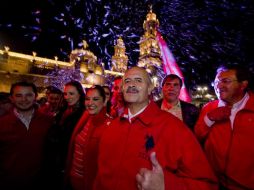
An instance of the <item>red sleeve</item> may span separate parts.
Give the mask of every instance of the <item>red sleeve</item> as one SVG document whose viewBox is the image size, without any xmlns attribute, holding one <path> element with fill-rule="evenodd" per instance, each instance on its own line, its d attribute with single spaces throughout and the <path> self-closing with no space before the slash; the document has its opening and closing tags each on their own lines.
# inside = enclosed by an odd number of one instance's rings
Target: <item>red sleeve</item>
<svg viewBox="0 0 254 190">
<path fill-rule="evenodd" d="M 207 126 L 204 120 L 205 117 L 207 113 L 216 108 L 217 107 L 217 103 L 213 102 L 206 104 L 201 111 L 200 115 L 196 123 L 194 130 L 196 136 L 200 142 L 203 142 L 206 138 L 211 128 Z"/>
<path fill-rule="evenodd" d="M 218 186 L 217 183 L 212 184 L 212 183 L 209 184 L 208 182 L 197 180 L 192 179 L 188 178 L 180 178 L 173 174 L 169 172 L 165 174 L 165 190 L 202 190 L 218 190 Z"/>
<path fill-rule="evenodd" d="M 217 179 L 209 164 L 207 159 L 200 145 L 195 137 L 191 131 L 185 126 L 179 126 L 176 130 L 172 135 L 173 141 L 169 143 L 167 148 L 166 159 L 163 165 L 164 171 L 165 185 L 165 189 L 172 190 L 172 189 L 183 190 L 214 190 L 218 189 Z"/>
</svg>

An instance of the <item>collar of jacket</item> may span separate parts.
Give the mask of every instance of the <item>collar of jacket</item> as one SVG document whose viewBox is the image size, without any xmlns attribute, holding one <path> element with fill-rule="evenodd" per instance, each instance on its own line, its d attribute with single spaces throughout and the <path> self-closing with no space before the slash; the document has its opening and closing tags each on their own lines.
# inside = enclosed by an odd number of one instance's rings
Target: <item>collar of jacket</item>
<svg viewBox="0 0 254 190">
<path fill-rule="evenodd" d="M 104 122 L 105 119 L 109 118 L 106 113 L 106 107 L 103 107 L 101 111 L 97 114 L 91 115 L 89 115 L 90 119 L 92 119 L 93 124 L 96 126 Z"/>
<path fill-rule="evenodd" d="M 160 111 L 161 111 L 155 103 L 154 101 L 150 101 L 150 102 L 144 111 L 138 115 L 131 119 L 131 123 L 135 122 L 137 120 L 141 121 L 145 126 L 149 126 L 149 125 Z M 128 120 L 128 108 L 125 108 L 124 112 L 120 117 L 121 120 Z"/>
<path fill-rule="evenodd" d="M 249 99 L 246 103 L 245 108 L 244 106 L 243 110 L 249 110 L 253 112 L 254 110 L 254 93 L 252 92 L 248 92 L 249 96 Z"/>
</svg>

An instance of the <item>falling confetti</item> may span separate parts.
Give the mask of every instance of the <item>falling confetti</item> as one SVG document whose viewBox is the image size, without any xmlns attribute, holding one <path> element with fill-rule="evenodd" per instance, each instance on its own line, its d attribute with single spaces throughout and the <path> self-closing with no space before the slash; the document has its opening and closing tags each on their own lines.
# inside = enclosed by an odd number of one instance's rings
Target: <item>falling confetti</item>
<svg viewBox="0 0 254 190">
<path fill-rule="evenodd" d="M 110 68 L 111 62 L 111 57 L 114 52 L 114 48 L 115 40 L 121 36 L 125 42 L 126 48 L 126 52 L 129 57 L 129 66 L 135 65 L 138 61 L 139 53 L 139 41 L 144 32 L 143 24 L 149 9 L 149 5 L 153 4 L 153 12 L 155 12 L 160 22 L 159 30 L 172 52 L 185 77 L 186 85 L 190 87 L 204 83 L 209 84 L 213 81 L 216 67 L 222 64 L 240 64 L 247 67 L 254 73 L 254 56 L 252 49 L 254 42 L 254 3 L 250 0 L 234 1 L 228 0 L 224 0 L 219 3 L 210 0 L 196 1 L 172 0 L 141 0 L 137 1 L 131 0 L 127 1 L 121 0 L 116 1 L 102 0 L 93 0 L 89 1 L 85 0 L 49 0 L 47 1 L 35 2 L 26 7 L 18 0 L 15 7 L 20 7 L 17 11 L 4 10 L 0 12 L 0 34 L 3 32 L 13 36 L 17 39 L 21 39 L 26 42 L 26 46 L 18 43 L 10 45 L 12 49 L 21 52 L 29 52 L 36 51 L 38 55 L 50 58 L 56 55 L 62 60 L 68 61 L 71 50 L 82 47 L 82 40 L 86 40 L 89 45 L 89 49 L 104 63 L 106 68 Z M 10 4 L 14 2 L 10 0 Z"/>
</svg>

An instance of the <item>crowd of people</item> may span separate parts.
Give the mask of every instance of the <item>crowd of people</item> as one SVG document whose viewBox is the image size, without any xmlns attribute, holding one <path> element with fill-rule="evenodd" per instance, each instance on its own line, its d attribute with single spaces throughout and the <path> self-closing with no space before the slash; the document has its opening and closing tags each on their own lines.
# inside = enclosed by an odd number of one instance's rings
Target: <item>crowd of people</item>
<svg viewBox="0 0 254 190">
<path fill-rule="evenodd" d="M 3 92 L 0 97 L 0 190 L 15 190 L 19 189 L 34 190 L 131 190 L 137 189 L 142 190 L 243 190 L 254 189 L 254 134 L 254 94 L 249 88 L 250 76 L 246 70 L 238 66 L 220 66 L 217 71 L 214 82 L 214 89 L 218 99 L 207 103 L 201 110 L 194 105 L 179 99 L 180 91 L 183 85 L 180 77 L 174 74 L 167 75 L 162 82 L 162 100 L 154 101 L 152 96 L 153 86 L 150 76 L 144 68 L 138 67 L 133 67 L 127 70 L 123 77 L 116 77 L 111 86 L 103 86 L 97 85 L 84 89 L 79 81 L 71 81 L 65 84 L 63 90 L 57 88 L 53 86 L 48 86 L 44 98 L 38 101 L 37 87 L 31 82 L 18 82 L 12 85 L 9 94 Z"/>
</svg>

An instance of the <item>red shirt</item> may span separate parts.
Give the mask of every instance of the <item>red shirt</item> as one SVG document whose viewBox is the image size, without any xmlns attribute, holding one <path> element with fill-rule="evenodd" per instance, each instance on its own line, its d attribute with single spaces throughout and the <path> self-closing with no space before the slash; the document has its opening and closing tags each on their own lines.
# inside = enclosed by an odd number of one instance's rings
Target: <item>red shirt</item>
<svg viewBox="0 0 254 190">
<path fill-rule="evenodd" d="M 171 114 L 161 110 L 158 107 L 154 102 L 151 102 L 143 112 L 137 116 L 133 118 L 131 124 L 125 114 L 121 118 L 116 118 L 105 131 L 101 140 L 99 152 L 98 168 L 98 172 L 94 187 L 95 190 L 136 190 L 137 188 L 135 177 L 139 170 L 143 167 L 150 169 L 152 168 L 149 158 L 151 151 L 155 151 L 158 160 L 164 171 L 166 189 L 175 190 L 187 189 L 192 190 L 196 190 L 217 189 L 217 181 L 199 144 L 189 129 L 177 118 Z"/>
<path fill-rule="evenodd" d="M 53 122 L 52 118 L 49 117 L 36 111 L 33 116 L 29 125 L 29 129 L 15 116 L 13 112 L 0 118 L 0 189 L 15 189 L 29 187 L 35 183 L 42 165 L 43 151 L 46 135 L 49 128 Z"/>
<path fill-rule="evenodd" d="M 69 179 L 76 190 L 77 189 L 85 189 L 87 190 L 92 189 L 93 183 L 97 173 L 97 169 L 98 149 L 100 140 L 103 133 L 107 125 L 111 122 L 111 118 L 106 115 L 106 109 L 103 109 L 99 114 L 95 115 L 91 115 L 85 112 L 82 116 L 74 130 L 69 146 L 68 157 L 67 162 L 66 177 L 67 183 Z M 85 135 L 81 147 L 83 148 L 82 153 L 81 164 L 79 169 L 82 170 L 78 172 L 82 175 L 78 176 L 73 170 L 78 169 L 73 163 L 77 158 L 72 157 L 76 155 L 74 151 L 75 151 L 75 143 L 77 143 L 76 138 L 81 134 L 85 128 Z"/>
</svg>

